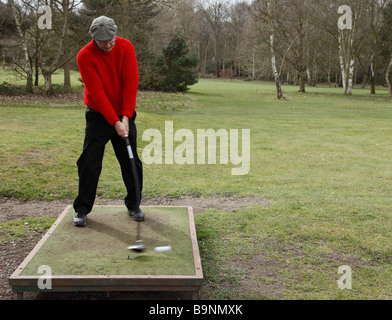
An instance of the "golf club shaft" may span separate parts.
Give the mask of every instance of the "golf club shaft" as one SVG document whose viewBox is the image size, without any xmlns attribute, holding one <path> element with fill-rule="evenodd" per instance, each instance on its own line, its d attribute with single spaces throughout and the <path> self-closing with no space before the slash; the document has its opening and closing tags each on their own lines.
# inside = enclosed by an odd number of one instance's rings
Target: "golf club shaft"
<svg viewBox="0 0 392 320">
<path fill-rule="evenodd" d="M 141 240 L 140 235 L 140 222 L 138 222 L 137 225 L 137 236 L 136 240 L 137 242 Z"/>
<path fill-rule="evenodd" d="M 138 208 L 140 205 L 141 200 L 140 197 L 140 190 L 139 183 L 136 166 L 134 155 L 131 146 L 130 141 L 128 137 L 124 137 L 129 157 L 131 164 L 132 175 L 133 175 L 135 189 L 137 204 Z"/>
<path fill-rule="evenodd" d="M 131 146 L 130 141 L 128 137 L 123 138 L 125 141 L 129 157 L 131 164 L 131 168 L 134 181 L 135 190 L 136 196 L 137 206 L 139 209 L 141 200 L 140 197 L 140 191 L 139 182 L 138 178 L 136 165 L 133 152 Z M 140 231 L 140 222 L 138 222 L 137 225 L 137 230 L 136 243 L 138 243 L 137 247 L 139 251 L 137 252 L 141 252 L 144 248 L 145 247 L 141 244 Z"/>
</svg>

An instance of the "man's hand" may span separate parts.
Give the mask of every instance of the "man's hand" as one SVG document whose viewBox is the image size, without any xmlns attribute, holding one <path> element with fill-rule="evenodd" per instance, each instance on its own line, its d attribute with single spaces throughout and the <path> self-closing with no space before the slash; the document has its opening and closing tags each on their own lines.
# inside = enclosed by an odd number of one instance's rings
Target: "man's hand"
<svg viewBox="0 0 392 320">
<path fill-rule="evenodd" d="M 129 134 L 129 118 L 127 116 L 123 116 L 122 121 L 122 122 L 125 126 L 126 127 L 127 135 Z"/>
<path fill-rule="evenodd" d="M 124 116 L 123 115 L 122 121 L 117 121 L 115 124 L 115 128 L 117 132 L 117 134 L 123 138 L 128 137 L 129 133 L 129 121 L 128 117 Z"/>
</svg>

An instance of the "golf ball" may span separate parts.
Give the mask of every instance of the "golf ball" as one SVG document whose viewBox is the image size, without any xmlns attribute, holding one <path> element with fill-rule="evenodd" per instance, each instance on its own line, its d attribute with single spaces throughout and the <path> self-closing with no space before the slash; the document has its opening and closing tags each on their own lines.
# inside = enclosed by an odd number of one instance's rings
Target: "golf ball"
<svg viewBox="0 0 392 320">
<path fill-rule="evenodd" d="M 169 251 L 173 248 L 170 246 L 163 246 L 159 247 L 155 247 L 154 250 L 156 252 L 164 252 Z"/>
</svg>

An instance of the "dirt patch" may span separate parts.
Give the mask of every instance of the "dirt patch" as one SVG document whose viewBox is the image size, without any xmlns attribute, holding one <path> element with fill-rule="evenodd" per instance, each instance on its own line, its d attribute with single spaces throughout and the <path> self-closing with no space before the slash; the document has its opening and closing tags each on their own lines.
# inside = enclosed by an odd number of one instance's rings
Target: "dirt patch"
<svg viewBox="0 0 392 320">
<path fill-rule="evenodd" d="M 272 259 L 268 259 L 266 255 L 261 254 L 255 256 L 251 259 L 247 259 L 245 260 L 240 258 L 232 264 L 237 268 L 246 273 L 241 282 L 241 289 L 246 288 L 246 294 L 256 300 L 282 299 L 284 290 L 288 289 L 282 281 L 281 270 L 285 269 L 285 265 L 278 261 Z"/>
<path fill-rule="evenodd" d="M 69 203 L 65 201 L 23 201 L 12 199 L 0 199 L 0 222 L 4 222 L 6 221 L 20 219 L 28 217 L 36 217 L 45 216 L 56 217 L 60 215 Z"/>
<path fill-rule="evenodd" d="M 176 198 L 168 198 L 158 197 L 151 199 L 142 199 L 142 205 L 147 206 L 191 206 L 195 215 L 205 210 L 214 208 L 223 210 L 228 211 L 234 210 L 242 207 L 257 206 L 265 206 L 269 205 L 268 199 L 261 197 L 249 197 L 243 198 L 225 197 L 198 198 L 187 196 L 186 197 Z M 121 205 L 124 203 L 120 200 L 107 200 L 97 199 L 96 204 L 105 205 Z"/>
<path fill-rule="evenodd" d="M 147 206 L 191 206 L 195 214 L 199 213 L 205 210 L 215 208 L 229 211 L 243 207 L 254 206 L 264 206 L 269 205 L 268 199 L 261 197 L 252 197 L 242 198 L 224 197 L 202 198 L 185 197 L 177 198 L 168 198 L 158 197 L 151 199 L 143 199 L 142 205 Z M 63 200 L 47 201 L 23 201 L 5 198 L 0 200 L 0 222 L 30 217 L 48 216 L 55 217 L 59 216 L 65 208 L 72 202 Z M 125 203 L 121 200 L 109 200 L 97 198 L 95 204 L 100 205 L 122 205 Z"/>
<path fill-rule="evenodd" d="M 195 215 L 205 210 L 215 208 L 230 211 L 243 207 L 254 206 L 264 206 L 270 204 L 266 198 L 256 197 L 239 198 L 227 197 L 199 198 L 185 197 L 176 199 L 164 198 L 144 199 L 141 205 L 148 206 L 192 206 Z M 34 235 L 19 239 L 10 243 L 0 244 L 0 300 L 6 300 L 15 299 L 15 295 L 12 291 L 8 283 L 8 278 L 31 251 L 43 235 L 38 233 Z M 30 217 L 38 217 L 43 216 L 58 217 L 71 202 L 59 200 L 51 201 L 23 201 L 5 198 L 0 200 L 0 222 L 2 222 Z M 115 299 L 188 299 L 190 294 L 156 293 L 112 293 L 108 295 L 104 293 L 54 293 L 48 294 L 24 293 L 24 299 Z M 119 200 L 114 200 L 96 199 L 96 205 L 123 205 L 123 201 Z M 203 300 L 203 295 L 199 297 Z"/>
</svg>

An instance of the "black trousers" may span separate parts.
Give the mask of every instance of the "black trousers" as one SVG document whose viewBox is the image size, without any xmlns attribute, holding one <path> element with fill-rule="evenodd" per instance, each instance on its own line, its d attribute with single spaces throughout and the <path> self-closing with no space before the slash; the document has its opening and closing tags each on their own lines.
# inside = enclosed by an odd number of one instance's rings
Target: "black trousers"
<svg viewBox="0 0 392 320">
<path fill-rule="evenodd" d="M 110 140 L 121 168 L 122 176 L 127 192 L 125 199 L 125 205 L 129 210 L 137 209 L 140 205 L 137 201 L 134 179 L 131 168 L 129 157 L 124 139 L 119 136 L 114 127 L 108 123 L 101 113 L 93 111 L 86 111 L 86 125 L 83 151 L 77 162 L 79 179 L 79 190 L 78 195 L 73 204 L 75 212 L 86 214 L 90 213 L 94 204 L 99 179 L 102 168 L 102 162 L 106 144 Z M 141 200 L 141 196 L 143 181 L 143 172 L 142 163 L 139 158 L 137 152 L 137 131 L 135 123 L 136 113 L 129 120 L 129 138 L 134 156 L 136 165 L 140 189 L 139 191 Z"/>
</svg>

